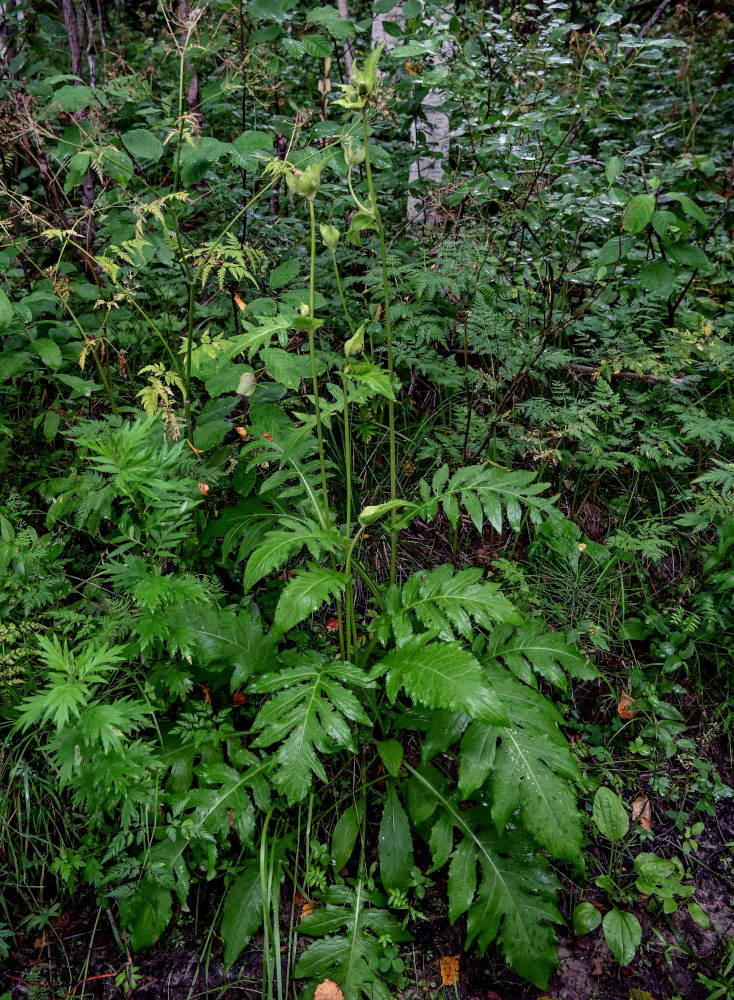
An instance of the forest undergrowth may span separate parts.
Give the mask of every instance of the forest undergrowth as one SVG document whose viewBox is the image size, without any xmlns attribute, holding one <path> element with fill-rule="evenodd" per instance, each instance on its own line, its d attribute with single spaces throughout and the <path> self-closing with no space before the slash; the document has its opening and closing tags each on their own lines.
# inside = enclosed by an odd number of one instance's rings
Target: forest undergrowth
<svg viewBox="0 0 734 1000">
<path fill-rule="evenodd" d="M 297 0 L 204 0 L 200 3 L 9 0 L 0 4 L 0 477 L 0 975 L 9 998 L 262 996 L 262 1000 L 512 1000 L 734 1000 L 734 775 L 734 342 L 732 11 L 726 3 L 403 1 L 310 6 Z"/>
</svg>

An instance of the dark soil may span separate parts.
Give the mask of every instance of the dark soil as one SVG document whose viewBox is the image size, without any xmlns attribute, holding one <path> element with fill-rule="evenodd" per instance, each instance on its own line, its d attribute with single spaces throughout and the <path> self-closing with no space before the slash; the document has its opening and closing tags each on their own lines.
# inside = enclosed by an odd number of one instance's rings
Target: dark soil
<svg viewBox="0 0 734 1000">
<path fill-rule="evenodd" d="M 451 926 L 445 914 L 445 886 L 436 874 L 422 905 L 427 918 L 413 926 L 414 943 L 405 953 L 406 986 L 394 996 L 409 1000 L 629 1000 L 634 989 L 643 1000 L 708 1000 L 710 990 L 697 977 L 720 974 L 728 943 L 734 938 L 734 798 L 724 797 L 706 812 L 692 811 L 687 822 L 706 819 L 705 831 L 697 838 L 698 849 L 685 858 L 681 851 L 681 834 L 669 816 L 696 803 L 674 780 L 666 798 L 655 800 L 652 791 L 641 785 L 639 793 L 651 795 L 654 839 L 639 850 L 652 850 L 665 857 L 682 857 L 696 888 L 695 898 L 709 915 L 711 927 L 704 930 L 691 919 L 684 905 L 670 918 L 648 911 L 650 902 L 640 898 L 634 910 L 643 927 L 643 942 L 632 964 L 622 969 L 610 953 L 600 930 L 576 939 L 567 927 L 559 929 L 559 967 L 545 992 L 518 978 L 492 949 L 482 958 L 463 950 L 465 926 L 463 919 Z M 220 1000 L 262 996 L 262 939 L 257 936 L 234 967 L 226 973 L 221 958 L 223 945 L 205 916 L 215 912 L 221 898 L 221 885 L 215 882 L 196 900 L 190 900 L 193 913 L 178 913 L 158 945 L 138 956 L 125 951 L 112 912 L 98 911 L 92 902 L 68 907 L 42 934 L 21 938 L 0 970 L 0 992 L 9 991 L 12 1000 L 114 1000 L 131 997 L 141 1000 L 194 1000 L 199 997 Z M 592 842 L 588 848 L 585 899 L 603 904 L 603 895 L 593 886 L 594 875 L 606 870 L 607 857 L 598 843 Z M 714 741 L 706 746 L 706 756 L 727 786 L 734 784 L 729 757 Z M 458 988 L 441 986 L 440 958 L 449 955 L 462 955 Z M 568 880 L 560 904 L 567 921 L 580 893 L 577 886 Z M 282 940 L 287 941 L 289 908 L 283 907 Z M 687 766 L 678 759 L 668 766 L 680 776 Z M 417 851 L 416 862 L 429 869 L 430 857 Z M 312 1000 L 304 992 L 298 1000 Z"/>
</svg>

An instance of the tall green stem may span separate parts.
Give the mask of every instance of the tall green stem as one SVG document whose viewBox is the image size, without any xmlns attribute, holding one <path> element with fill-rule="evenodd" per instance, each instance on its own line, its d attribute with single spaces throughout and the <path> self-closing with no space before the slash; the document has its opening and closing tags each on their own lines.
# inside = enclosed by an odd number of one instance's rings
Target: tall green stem
<svg viewBox="0 0 734 1000">
<path fill-rule="evenodd" d="M 316 423 L 321 479 L 326 526 L 330 527 L 330 511 L 329 507 L 321 415 L 313 325 L 315 309 L 315 265 L 316 243 L 316 229 L 314 203 L 308 198 L 311 236 L 310 247 L 310 272 L 309 305 L 308 338 Z"/>
<path fill-rule="evenodd" d="M 349 378 L 347 368 L 349 363 L 345 361 L 345 369 L 343 375 L 343 421 L 346 494 L 346 511 L 345 532 L 347 545 L 349 544 L 351 536 L 352 488 L 352 455 L 350 429 L 348 392 Z M 345 590 L 345 610 L 346 658 L 351 660 L 351 643 L 354 642 L 355 658 L 357 651 L 357 634 L 354 614 L 353 583 L 351 572 L 348 572 Z M 332 249 L 332 258 L 337 285 L 344 314 L 351 334 L 354 335 L 354 328 L 343 292 L 336 256 Z"/>
<path fill-rule="evenodd" d="M 365 167 L 371 207 L 375 220 L 380 247 L 383 282 L 383 292 L 387 353 L 387 364 L 389 375 L 393 374 L 393 359 L 388 272 L 384 229 L 376 197 L 371 168 L 369 148 L 369 133 L 366 108 L 362 108 L 362 121 L 365 155 Z M 395 406 L 391 398 L 388 402 L 388 423 L 390 458 L 390 500 L 395 501 L 397 494 L 396 461 Z M 394 584 L 396 577 L 397 535 L 397 512 L 393 509 L 391 517 L 390 582 Z"/>
<path fill-rule="evenodd" d="M 315 213 L 313 200 L 309 198 L 310 236 L 310 271 L 309 294 L 308 339 L 312 379 L 321 481 L 323 496 L 325 525 L 328 530 L 331 524 L 325 461 L 318 380 L 315 351 L 314 331 L 315 295 L 315 276 L 316 230 Z M 344 632 L 341 600 L 337 599 L 337 614 L 340 651 L 343 658 L 345 654 Z M 331 557 L 332 568 L 336 568 L 336 559 L 332 552 Z"/>
<path fill-rule="evenodd" d="M 333 263 L 337 286 L 339 293 L 340 299 L 344 313 L 350 332 L 353 335 L 355 331 L 350 315 L 344 295 L 338 266 L 335 253 L 332 250 L 332 257 Z"/>
</svg>

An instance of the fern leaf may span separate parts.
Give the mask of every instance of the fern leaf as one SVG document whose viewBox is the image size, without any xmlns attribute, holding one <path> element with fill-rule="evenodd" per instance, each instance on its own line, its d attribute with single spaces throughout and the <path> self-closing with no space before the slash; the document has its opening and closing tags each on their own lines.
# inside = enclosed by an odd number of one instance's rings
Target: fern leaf
<svg viewBox="0 0 734 1000">
<path fill-rule="evenodd" d="M 487 680 L 479 663 L 472 654 L 455 643 L 432 643 L 433 633 L 427 633 L 408 639 L 404 644 L 389 653 L 378 662 L 371 675 L 372 679 L 387 674 L 386 693 L 393 703 L 399 690 L 403 688 L 412 700 L 432 708 L 448 708 L 465 713 L 471 717 L 498 725 L 508 724 L 509 720 L 501 701 Z"/>
<path fill-rule="evenodd" d="M 311 564 L 307 567 L 296 570 L 294 577 L 289 581 L 279 600 L 274 617 L 274 629 L 282 634 L 292 628 L 323 605 L 328 599 L 337 597 L 346 585 L 345 573 Z"/>
</svg>

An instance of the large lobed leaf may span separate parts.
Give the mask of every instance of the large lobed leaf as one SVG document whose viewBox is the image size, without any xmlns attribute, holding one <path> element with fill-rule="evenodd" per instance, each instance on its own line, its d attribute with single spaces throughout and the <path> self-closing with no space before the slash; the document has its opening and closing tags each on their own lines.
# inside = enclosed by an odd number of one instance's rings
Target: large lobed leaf
<svg viewBox="0 0 734 1000">
<path fill-rule="evenodd" d="M 559 729 L 562 718 L 550 701 L 537 692 L 516 681 L 508 671 L 496 666 L 490 672 L 490 677 L 511 719 L 511 725 L 502 728 L 486 726 L 480 722 L 473 722 L 462 739 L 461 752 L 463 757 L 464 745 L 472 758 L 484 753 L 484 766 L 489 774 L 489 787 L 491 791 L 491 813 L 496 829 L 502 833 L 517 808 L 523 824 L 537 842 L 559 858 L 578 864 L 581 858 L 581 817 L 577 807 L 574 783 L 581 777 L 567 741 Z M 465 782 L 462 792 L 468 795 L 475 777 L 460 765 L 460 780 Z M 495 740 L 497 749 L 488 749 Z"/>
<path fill-rule="evenodd" d="M 302 800 L 309 790 L 315 774 L 322 781 L 328 780 L 319 756 L 343 748 L 354 750 L 350 721 L 369 724 L 369 720 L 351 687 L 364 688 L 372 686 L 364 673 L 348 662 L 327 660 L 315 652 L 285 656 L 286 666 L 281 671 L 260 676 L 249 685 L 249 692 L 275 694 L 261 708 L 253 725 L 253 731 L 259 733 L 253 745 L 257 747 L 280 746 L 270 759 L 274 769 L 273 782 L 291 803 Z"/>
<path fill-rule="evenodd" d="M 275 612 L 274 627 L 277 632 L 284 633 L 321 607 L 327 601 L 337 597 L 347 584 L 344 572 L 311 565 L 296 570 L 293 577 L 287 584 L 280 598 Z"/>
<path fill-rule="evenodd" d="M 421 503 L 407 515 L 408 519 L 419 513 L 428 520 L 436 516 L 440 505 L 453 528 L 457 526 L 462 505 L 477 529 L 481 534 L 485 520 L 501 535 L 505 519 L 513 530 L 520 531 L 524 507 L 534 525 L 541 522 L 543 516 L 559 516 L 553 498 L 541 496 L 548 488 L 547 484 L 535 482 L 535 473 L 524 470 L 512 470 L 476 465 L 459 468 L 449 479 L 448 466 L 442 466 L 434 476 L 430 486 L 424 481 L 420 482 Z"/>
<path fill-rule="evenodd" d="M 446 780 L 428 764 L 413 770 L 410 793 L 411 813 L 415 822 L 447 825 L 458 832 L 460 839 L 451 854 L 448 883 L 449 915 L 452 922 L 467 912 L 467 945 L 476 940 L 482 953 L 494 940 L 511 967 L 541 988 L 545 988 L 557 962 L 553 924 L 563 922 L 554 901 L 560 885 L 531 837 L 521 829 L 508 826 L 503 833 L 497 833 L 489 807 L 460 810 L 456 792 L 448 792 Z"/>
<path fill-rule="evenodd" d="M 522 624 L 523 618 L 513 604 L 499 593 L 498 585 L 487 581 L 481 582 L 482 570 L 477 568 L 455 571 L 449 563 L 428 572 L 418 572 L 409 577 L 402 588 L 390 587 L 385 598 L 386 609 L 375 622 L 373 629 L 384 643 L 388 640 L 391 632 L 399 646 L 415 631 L 415 622 L 434 632 L 442 639 L 450 641 L 459 636 L 470 640 L 473 636 L 473 624 L 489 631 L 498 623 Z"/>
<path fill-rule="evenodd" d="M 402 687 L 413 701 L 431 708 L 447 708 L 463 712 L 471 717 L 499 725 L 507 724 L 509 719 L 497 695 L 486 678 L 485 673 L 477 659 L 457 643 L 432 642 L 433 634 L 426 633 L 409 639 L 401 646 L 390 652 L 377 663 L 371 675 L 373 679 L 387 674 L 386 693 L 392 702 Z"/>
<path fill-rule="evenodd" d="M 535 626 L 517 629 L 501 624 L 491 635 L 482 660 L 488 664 L 501 658 L 519 679 L 532 686 L 536 685 L 535 674 L 539 675 L 561 689 L 566 690 L 566 675 L 583 680 L 592 680 L 599 676 L 598 672 L 576 646 L 568 642 L 562 634 L 552 632 L 548 629 Z"/>
</svg>

